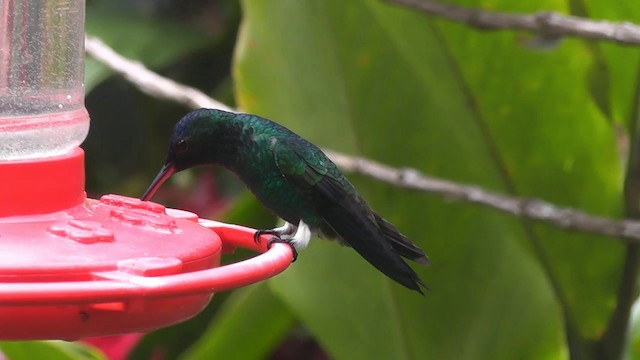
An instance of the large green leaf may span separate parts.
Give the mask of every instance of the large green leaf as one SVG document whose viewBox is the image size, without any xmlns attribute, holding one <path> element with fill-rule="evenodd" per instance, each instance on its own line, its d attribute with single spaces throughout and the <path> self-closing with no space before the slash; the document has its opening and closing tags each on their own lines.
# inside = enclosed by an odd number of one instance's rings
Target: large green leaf
<svg viewBox="0 0 640 360">
<path fill-rule="evenodd" d="M 485 136 L 495 149 L 495 156 L 512 188 L 518 195 L 542 197 L 560 204 L 578 207 L 593 213 L 618 216 L 621 212 L 622 171 L 616 148 L 616 130 L 596 105 L 588 86 L 591 67 L 598 59 L 581 40 L 569 39 L 551 53 L 530 50 L 517 44 L 512 33 L 502 33 L 490 36 L 472 33 L 468 29 L 444 25 L 442 32 L 451 50 L 451 59 L 460 70 L 464 82 L 477 102 L 479 120 L 486 128 Z M 551 264 L 550 278 L 557 282 L 561 290 L 559 296 L 569 307 L 568 317 L 577 322 L 583 335 L 595 339 L 601 332 L 615 303 L 614 298 L 621 259 L 621 246 L 589 236 L 570 234 L 554 229 L 538 227 L 528 235 L 531 242 L 540 242 L 544 252 L 541 256 Z M 562 10 L 563 2 L 551 0 L 512 10 L 534 11 L 531 6 L 545 9 Z M 466 1 L 467 5 L 478 6 L 477 2 Z"/>
<path fill-rule="evenodd" d="M 400 167 L 410 166 L 431 174 L 523 196 L 534 196 L 604 215 L 619 215 L 621 206 L 621 169 L 615 142 L 615 131 L 599 108 L 588 85 L 595 57 L 581 41 L 567 40 L 554 50 L 543 52 L 521 45 L 513 33 L 482 33 L 460 25 L 434 21 L 411 10 L 396 8 L 374 1 L 305 1 L 283 0 L 267 2 L 245 0 L 245 18 L 236 55 L 237 98 L 242 108 L 281 122 L 321 146 L 366 156 Z M 384 278 L 349 249 L 330 243 L 313 243 L 296 264 L 272 282 L 272 286 L 336 358 L 434 358 L 438 359 L 565 358 L 568 350 L 563 332 L 565 315 L 584 338 L 595 339 L 602 331 L 614 305 L 622 247 L 608 240 L 528 223 L 489 211 L 392 188 L 363 178 L 353 179 L 367 200 L 428 252 L 434 265 L 416 269 L 433 290 L 424 299 Z M 521 11 L 541 9 L 564 10 L 564 2 L 551 0 L 523 5 L 501 0 L 491 2 L 492 7 Z"/>
</svg>

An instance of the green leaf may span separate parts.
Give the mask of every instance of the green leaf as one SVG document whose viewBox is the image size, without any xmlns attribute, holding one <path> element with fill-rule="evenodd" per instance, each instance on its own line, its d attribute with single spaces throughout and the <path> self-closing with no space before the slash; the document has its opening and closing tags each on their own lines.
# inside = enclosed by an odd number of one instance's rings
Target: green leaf
<svg viewBox="0 0 640 360">
<path fill-rule="evenodd" d="M 610 88 L 607 100 L 611 103 L 613 119 L 617 122 L 627 125 L 632 115 L 632 110 L 637 101 L 638 66 L 640 62 L 640 51 L 639 47 L 625 46 L 608 42 L 598 42 L 597 45 L 604 55 L 607 70 L 611 79 L 611 84 L 616 84 Z M 584 6 L 589 12 L 590 17 L 615 22 L 625 22 L 640 23 L 640 2 L 621 2 L 615 6 L 605 0 L 583 0 Z M 621 143 L 622 151 L 627 144 Z"/>
<path fill-rule="evenodd" d="M 216 359 L 234 358 L 241 359 L 266 359 L 283 340 L 295 324 L 295 319 L 293 315 L 288 309 L 277 297 L 273 296 L 266 283 L 260 283 L 237 290 L 232 293 L 218 312 L 215 319 L 197 343 L 192 346 L 181 358 L 181 360 Z"/>
<path fill-rule="evenodd" d="M 632 308 L 631 316 L 629 324 L 629 339 L 626 350 L 625 359 L 636 359 L 640 358 L 640 303 L 637 299 Z"/>
<path fill-rule="evenodd" d="M 29 360 L 36 359 L 59 360 L 99 360 L 106 359 L 99 351 L 91 347 L 78 343 L 59 341 L 32 341 L 28 342 L 4 342 L 0 343 L 0 348 L 2 352 L 8 359 L 15 360 Z"/>
<path fill-rule="evenodd" d="M 146 16 L 119 12 L 105 7 L 105 6 L 87 6 L 86 30 L 89 35 L 97 36 L 120 54 L 128 58 L 141 61 L 146 66 L 154 69 L 168 64 L 197 50 L 202 49 L 211 43 L 211 38 L 201 33 L 186 27 Z M 112 71 L 87 55 L 85 63 L 85 92 L 89 93 L 94 87 L 111 75 Z"/>
<path fill-rule="evenodd" d="M 469 38 L 469 30 L 443 27 L 444 38 L 452 45 L 452 60 L 457 63 L 470 92 L 476 97 L 482 122 L 487 129 L 486 134 L 496 152 L 496 158 L 512 191 L 521 196 L 536 196 L 564 205 L 572 206 L 601 215 L 620 216 L 622 205 L 622 175 L 621 162 L 617 153 L 616 130 L 600 110 L 589 89 L 590 70 L 600 59 L 583 41 L 567 39 L 554 53 L 528 51 L 515 43 L 513 34 L 503 33 L 490 37 L 476 34 L 475 41 Z M 561 290 L 560 297 L 568 305 L 567 316 L 577 324 L 583 336 L 594 340 L 602 331 L 615 304 L 615 292 L 620 272 L 622 246 L 594 236 L 571 234 L 548 227 L 536 227 L 528 235 L 530 244 L 541 247 L 540 261 L 547 261 L 551 266 L 550 281 L 557 283 Z M 534 5 L 539 8 L 563 11 L 564 2 L 546 1 Z"/>
<path fill-rule="evenodd" d="M 244 109 L 276 120 L 321 146 L 369 157 L 399 167 L 413 167 L 426 173 L 521 196 L 533 196 L 607 216 L 620 216 L 622 175 L 614 129 L 600 110 L 605 107 L 606 92 L 594 94 L 592 69 L 598 60 L 581 41 L 566 40 L 550 53 L 524 47 L 512 32 L 485 33 L 460 25 L 434 21 L 414 11 L 365 0 L 347 2 L 282 0 L 269 2 L 244 0 L 245 15 L 234 67 L 239 105 Z M 600 335 L 614 306 L 623 247 L 600 237 L 567 232 L 467 205 L 404 191 L 356 176 L 355 183 L 372 206 L 427 251 L 434 265 L 416 269 L 433 291 L 425 299 L 389 281 L 350 250 L 331 243 L 313 243 L 297 263 L 270 284 L 335 358 L 453 358 L 476 359 L 517 358 L 554 359 L 568 356 L 564 320 L 571 322 L 587 340 Z M 565 2 L 552 0 L 528 4 L 492 0 L 491 8 L 511 7 L 509 11 L 564 10 Z M 468 1 L 468 5 L 482 7 L 482 3 Z"/>
</svg>

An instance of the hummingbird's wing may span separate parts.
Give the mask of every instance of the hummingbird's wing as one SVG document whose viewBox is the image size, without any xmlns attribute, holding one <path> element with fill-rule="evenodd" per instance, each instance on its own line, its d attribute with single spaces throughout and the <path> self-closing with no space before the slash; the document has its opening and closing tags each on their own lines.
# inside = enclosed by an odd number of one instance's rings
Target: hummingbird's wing
<svg viewBox="0 0 640 360">
<path fill-rule="evenodd" d="M 402 259 L 378 224 L 375 214 L 359 195 L 353 186 L 330 159 L 319 148 L 301 139 L 297 141 L 289 142 L 280 140 L 273 146 L 276 165 L 288 182 L 308 198 L 315 207 L 315 211 L 333 231 L 339 235 L 342 240 L 353 248 L 370 263 L 386 275 L 408 288 L 422 292 L 420 286 L 425 287 L 418 276 Z"/>
</svg>

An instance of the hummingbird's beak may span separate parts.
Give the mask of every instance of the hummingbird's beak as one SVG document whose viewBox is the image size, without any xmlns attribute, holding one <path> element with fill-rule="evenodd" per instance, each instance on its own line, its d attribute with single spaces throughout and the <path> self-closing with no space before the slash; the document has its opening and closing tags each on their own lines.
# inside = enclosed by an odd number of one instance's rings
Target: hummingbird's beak
<svg viewBox="0 0 640 360">
<path fill-rule="evenodd" d="M 160 171 L 154 179 L 149 187 L 142 196 L 141 199 L 143 201 L 148 201 L 154 194 L 163 183 L 176 172 L 175 166 L 171 163 L 167 163 L 162 167 Z"/>
</svg>

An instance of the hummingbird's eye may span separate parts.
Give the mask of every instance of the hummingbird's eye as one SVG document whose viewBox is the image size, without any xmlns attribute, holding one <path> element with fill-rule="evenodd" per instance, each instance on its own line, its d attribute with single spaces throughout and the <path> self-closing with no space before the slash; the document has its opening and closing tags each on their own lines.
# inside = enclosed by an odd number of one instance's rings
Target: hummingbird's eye
<svg viewBox="0 0 640 360">
<path fill-rule="evenodd" d="M 175 150 L 178 152 L 182 152 L 186 150 L 187 148 L 187 143 L 185 139 L 182 139 L 178 141 L 175 147 Z"/>
</svg>

